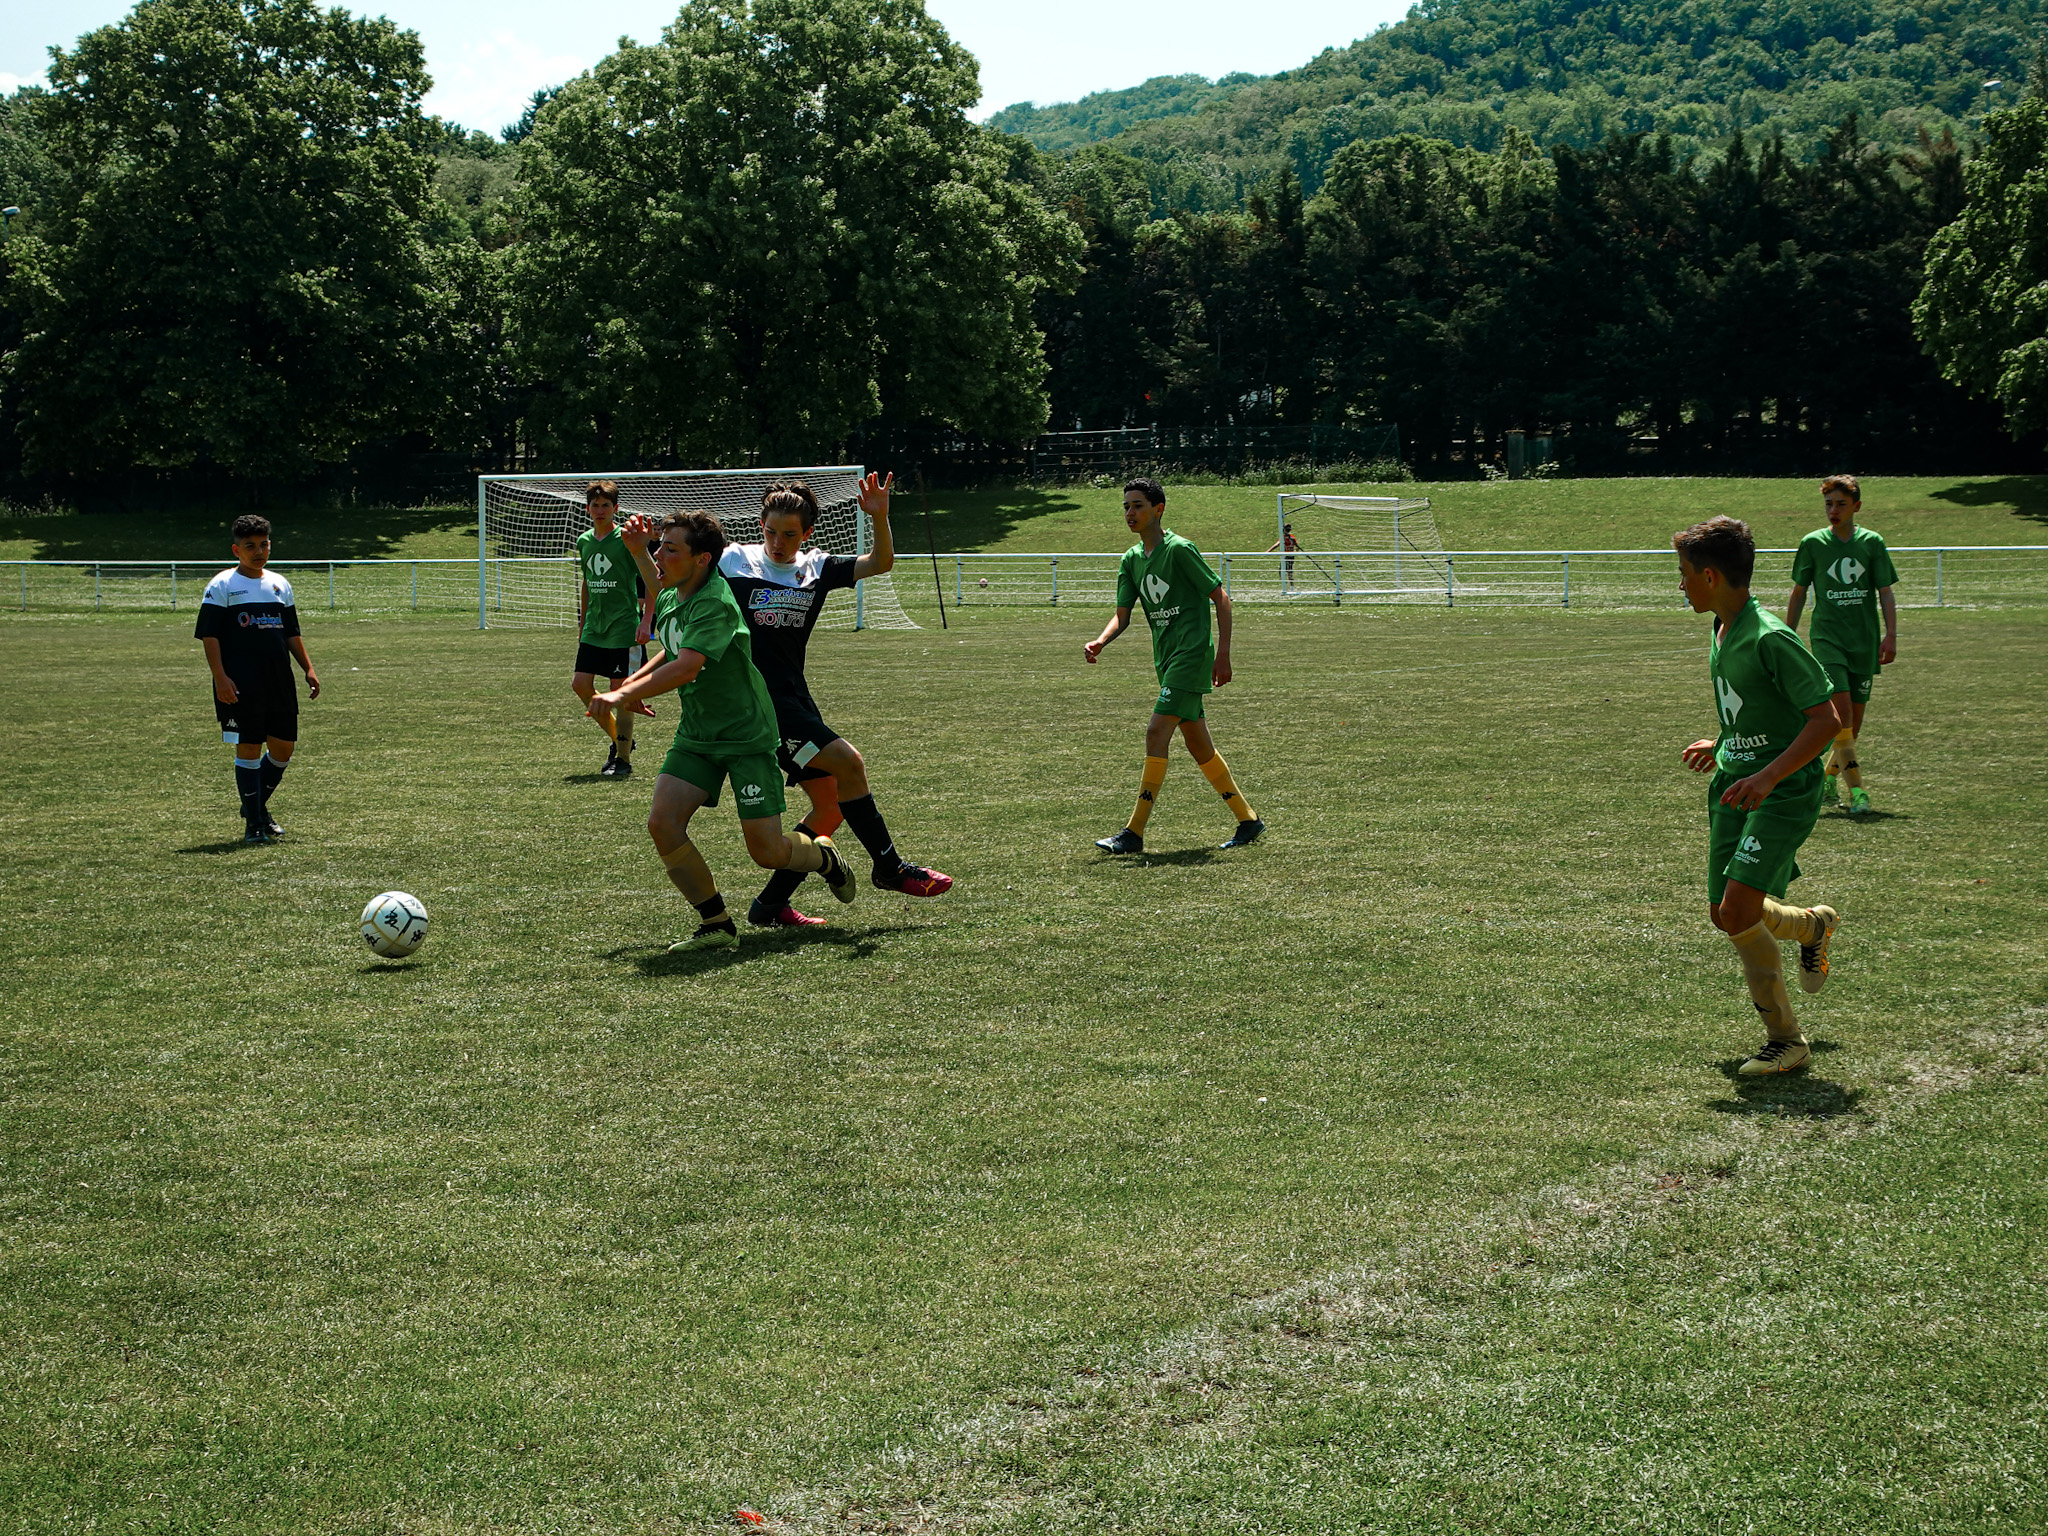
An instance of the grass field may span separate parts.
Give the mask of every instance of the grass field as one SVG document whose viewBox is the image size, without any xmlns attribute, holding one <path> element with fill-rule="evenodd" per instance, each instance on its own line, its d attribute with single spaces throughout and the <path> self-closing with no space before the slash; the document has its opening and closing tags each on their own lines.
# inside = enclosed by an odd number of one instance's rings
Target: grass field
<svg viewBox="0 0 2048 1536">
<path fill-rule="evenodd" d="M 1178 754 L 1142 861 L 1108 862 L 1089 845 L 1126 814 L 1152 689 L 1141 635 L 1082 667 L 1099 613 L 971 614 L 955 630 L 820 636 L 811 675 L 830 719 L 863 748 L 901 845 L 960 879 L 943 901 L 863 895 L 815 937 L 752 937 L 734 957 L 668 957 L 686 923 L 640 832 L 648 783 L 597 780 L 601 741 L 573 712 L 564 635 L 385 620 L 307 626 L 326 685 L 275 807 L 288 841 L 245 850 L 186 615 L 0 619 L 9 974 L 0 1057 L 0 1526 L 11 1531 L 681 1531 L 725 1529 L 744 1503 L 784 1530 L 2023 1532 L 2048 1526 L 2048 1147 L 2048 887 L 2037 735 L 2048 678 L 2048 612 L 1913 612 L 1863 747 L 1879 816 L 1823 819 L 1794 892 L 1844 910 L 1835 982 L 1800 1010 L 1819 1052 L 1808 1075 L 1755 1085 L 1730 1077 L 1756 1032 L 1731 951 L 1704 921 L 1700 789 L 1675 754 L 1711 724 L 1700 621 L 1680 613 L 1259 611 L 1211 721 L 1270 838 L 1227 857 L 1215 800 Z M 393 885 L 422 896 L 436 927 L 415 963 L 374 964 L 353 934 L 362 900 Z M 754 888 L 724 808 L 699 833 L 730 894 Z"/>
<path fill-rule="evenodd" d="M 1824 520 L 1814 479 L 1618 479 L 1318 487 L 1357 494 L 1428 495 L 1445 546 L 1454 549 L 1665 548 L 1673 529 L 1721 512 L 1746 518 L 1764 546 L 1789 547 Z M 931 492 L 929 540 L 942 552 L 1118 551 L 1128 544 L 1117 491 L 1050 487 Z M 1895 544 L 2048 544 L 2048 477 L 1866 478 L 1866 520 Z M 111 560 L 225 559 L 227 514 L 213 512 L 0 518 L 0 559 Z M 475 511 L 473 505 L 275 511 L 277 559 L 475 558 Z M 1169 486 L 1170 523 L 1207 550 L 1264 549 L 1274 541 L 1276 487 Z M 906 558 L 926 549 L 929 535 L 916 496 L 902 493 L 896 503 L 897 539 Z"/>
</svg>

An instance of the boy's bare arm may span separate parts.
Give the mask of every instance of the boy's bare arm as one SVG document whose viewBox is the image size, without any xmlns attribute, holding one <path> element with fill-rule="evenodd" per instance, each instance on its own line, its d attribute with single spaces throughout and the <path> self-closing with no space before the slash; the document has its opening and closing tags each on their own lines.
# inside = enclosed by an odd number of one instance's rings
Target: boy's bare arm
<svg viewBox="0 0 2048 1536">
<path fill-rule="evenodd" d="M 1890 665 L 1895 662 L 1897 653 L 1897 614 L 1894 591 L 1891 585 L 1878 589 L 1878 598 L 1883 621 L 1883 633 L 1880 646 L 1880 665 Z"/>
<path fill-rule="evenodd" d="M 1130 623 L 1130 608 L 1119 606 L 1115 611 L 1114 616 L 1097 639 L 1084 645 L 1084 657 L 1090 665 L 1096 662 L 1102 649 L 1128 628 Z"/>
<path fill-rule="evenodd" d="M 321 691 L 321 685 L 313 667 L 302 637 L 295 635 L 288 638 L 287 645 L 292 655 L 297 659 L 305 675 L 310 698 L 317 699 Z"/>
<path fill-rule="evenodd" d="M 1785 621 L 1788 627 L 1796 630 L 1802 617 L 1808 588 L 1803 585 L 1795 585 L 1791 590 L 1786 607 Z"/>
<path fill-rule="evenodd" d="M 1233 674 L 1230 659 L 1230 647 L 1232 634 L 1233 610 L 1228 595 L 1220 583 L 1209 595 L 1215 607 L 1218 639 L 1212 670 L 1212 686 L 1221 687 L 1230 682 Z"/>
<path fill-rule="evenodd" d="M 221 658 L 220 644 L 216 637 L 206 636 L 201 641 L 209 667 L 213 675 L 215 695 L 219 703 L 230 704 L 238 702 L 238 689 L 225 671 Z"/>
<path fill-rule="evenodd" d="M 644 667 L 617 689 L 594 696 L 591 707 L 593 711 L 601 704 L 613 707 L 632 705 L 644 699 L 664 694 L 686 685 L 694 680 L 706 662 L 704 654 L 685 647 L 674 659 Z"/>
</svg>

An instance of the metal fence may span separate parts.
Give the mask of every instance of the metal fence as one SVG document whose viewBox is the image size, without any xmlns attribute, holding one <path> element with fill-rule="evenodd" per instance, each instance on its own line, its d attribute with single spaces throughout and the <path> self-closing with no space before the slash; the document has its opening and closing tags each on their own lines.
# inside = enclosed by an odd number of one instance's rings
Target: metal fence
<svg viewBox="0 0 2048 1536">
<path fill-rule="evenodd" d="M 1669 550 L 1580 550 L 1576 551 L 1330 552 L 1225 552 L 1208 556 L 1235 603 L 1557 606 L 1584 609 L 1651 609 L 1678 605 L 1674 558 Z M 458 559 L 273 561 L 292 582 L 299 608 L 366 615 L 416 613 L 487 617 L 512 566 L 569 564 L 566 559 L 485 561 Z M 194 608 L 221 562 L 69 561 L 0 561 L 0 603 L 29 613 Z M 1891 551 L 1899 576 L 1895 591 L 1901 606 L 1998 608 L 2048 605 L 2048 545 L 1896 548 Z M 963 608 L 1114 604 L 1120 552 L 1053 554 L 951 554 L 938 556 L 940 584 L 948 601 Z M 1790 587 L 1791 549 L 1760 551 L 1754 586 L 1775 606 Z M 911 604 L 924 600 L 926 559 L 904 555 L 896 571 L 901 596 Z"/>
</svg>

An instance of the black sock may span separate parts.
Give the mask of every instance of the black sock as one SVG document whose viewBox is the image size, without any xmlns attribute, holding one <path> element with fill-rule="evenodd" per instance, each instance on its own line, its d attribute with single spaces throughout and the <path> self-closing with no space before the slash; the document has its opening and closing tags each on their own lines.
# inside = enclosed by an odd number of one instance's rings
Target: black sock
<svg viewBox="0 0 2048 1536">
<path fill-rule="evenodd" d="M 844 817 L 870 855 L 878 872 L 885 874 L 892 873 L 904 863 L 894 848 L 891 837 L 870 793 L 857 799 L 841 802 L 840 809 Z"/>
<path fill-rule="evenodd" d="M 756 905 L 778 913 L 791 902 L 796 891 L 806 877 L 805 872 L 785 869 L 772 872 L 756 901 Z"/>
<path fill-rule="evenodd" d="M 263 818 L 263 787 L 261 770 L 258 760 L 246 760 L 236 757 L 235 771 L 242 812 L 246 823 L 256 824 Z"/>
<path fill-rule="evenodd" d="M 286 763 L 273 759 L 267 751 L 259 761 L 262 789 L 262 801 L 266 807 L 271 796 L 284 774 Z"/>
<path fill-rule="evenodd" d="M 704 901 L 693 904 L 706 926 L 730 925 L 730 919 L 721 893 L 715 892 L 712 896 Z"/>
</svg>

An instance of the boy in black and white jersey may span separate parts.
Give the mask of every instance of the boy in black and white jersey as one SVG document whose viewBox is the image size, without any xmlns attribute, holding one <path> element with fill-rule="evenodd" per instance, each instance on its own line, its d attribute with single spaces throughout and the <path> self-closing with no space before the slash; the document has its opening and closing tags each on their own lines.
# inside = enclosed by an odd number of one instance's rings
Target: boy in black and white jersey
<svg viewBox="0 0 2048 1536">
<path fill-rule="evenodd" d="M 893 569 L 893 543 L 888 518 L 893 476 L 886 482 L 871 472 L 860 486 L 859 501 L 874 526 L 874 548 L 857 558 L 802 549 L 820 511 L 814 492 L 801 480 L 773 486 L 763 498 L 761 544 L 727 547 L 718 566 L 732 587 L 748 624 L 754 662 L 765 681 L 776 712 L 781 743 L 777 758 L 790 786 L 803 788 L 813 805 L 800 826 L 813 838 L 825 838 L 844 820 L 855 832 L 872 858 L 875 887 L 924 898 L 944 894 L 954 882 L 948 874 L 903 862 L 875 805 L 860 752 L 823 722 L 803 675 L 807 643 L 829 593 Z M 783 869 L 774 874 L 751 907 L 748 921 L 757 926 L 812 926 L 824 921 L 798 913 L 790 903 L 804 874 Z"/>
<path fill-rule="evenodd" d="M 212 675 L 216 714 L 224 742 L 235 746 L 235 772 L 245 826 L 244 843 L 259 844 L 274 840 L 284 830 L 269 816 L 268 803 L 296 746 L 298 703 L 290 662 L 295 657 L 306 676 L 309 697 L 318 699 L 320 684 L 300 633 L 292 589 L 283 577 L 265 570 L 271 549 L 271 524 L 259 515 L 238 517 L 230 532 L 237 565 L 218 574 L 205 588 L 194 633 L 202 643 Z"/>
</svg>

